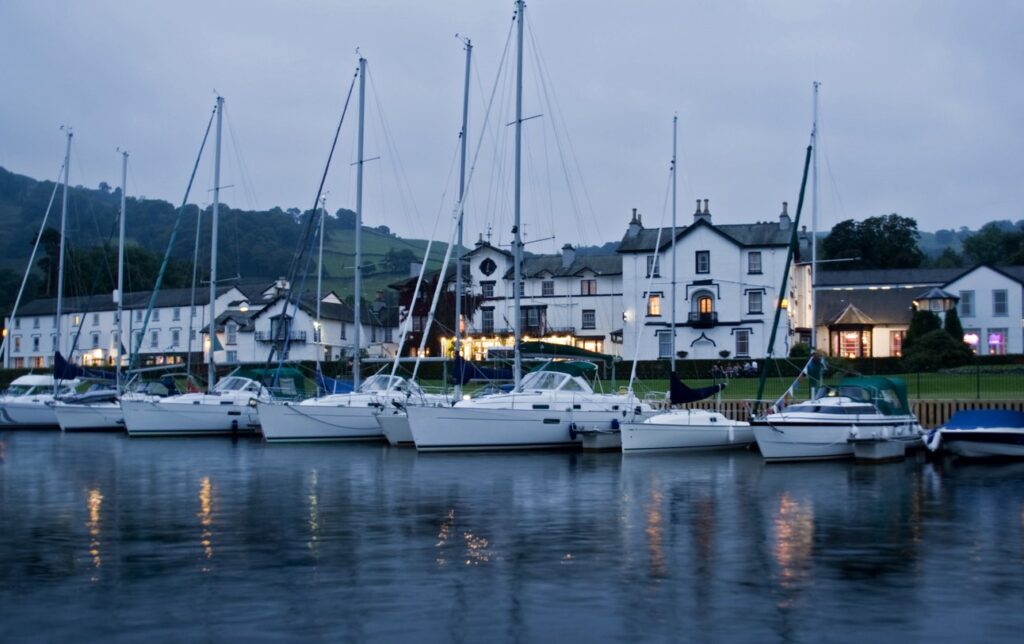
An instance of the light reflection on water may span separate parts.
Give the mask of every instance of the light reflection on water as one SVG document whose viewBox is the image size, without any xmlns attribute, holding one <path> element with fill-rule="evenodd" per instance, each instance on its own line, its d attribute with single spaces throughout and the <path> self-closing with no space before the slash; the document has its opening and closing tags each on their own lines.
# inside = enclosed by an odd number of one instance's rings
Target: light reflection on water
<svg viewBox="0 0 1024 644">
<path fill-rule="evenodd" d="M 4 460 L 0 464 L 0 621 L 7 639 L 93 640 L 117 635 L 125 639 L 272 638 L 393 641 L 568 640 L 714 640 L 803 641 L 888 638 L 1012 641 L 1024 624 L 1018 598 L 1024 583 L 1024 466 L 919 463 L 876 466 L 833 463 L 765 467 L 757 455 L 427 454 L 367 445 L 266 446 L 255 440 L 132 440 L 117 436 L 3 432 Z"/>
</svg>

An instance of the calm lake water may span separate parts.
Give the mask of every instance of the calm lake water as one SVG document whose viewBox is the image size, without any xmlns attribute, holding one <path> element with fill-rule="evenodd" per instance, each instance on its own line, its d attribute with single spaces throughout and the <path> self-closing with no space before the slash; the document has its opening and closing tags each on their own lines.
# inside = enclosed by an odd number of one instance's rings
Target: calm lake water
<svg viewBox="0 0 1024 644">
<path fill-rule="evenodd" d="M 0 432 L 0 640 L 11 641 L 299 639 L 341 641 L 875 641 L 1018 641 L 1024 626 L 1024 464 L 970 465 L 916 461 L 886 465 L 855 465 L 850 462 L 765 466 L 755 453 L 698 456 L 543 453 L 427 455 L 375 445 L 267 446 L 257 440 L 130 439 L 117 435 L 62 435 L 58 432 Z"/>
</svg>

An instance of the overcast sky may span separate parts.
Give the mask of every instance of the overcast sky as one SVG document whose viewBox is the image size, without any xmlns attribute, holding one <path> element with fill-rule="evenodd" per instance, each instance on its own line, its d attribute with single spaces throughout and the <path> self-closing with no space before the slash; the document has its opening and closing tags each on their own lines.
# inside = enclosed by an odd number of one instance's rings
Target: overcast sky
<svg viewBox="0 0 1024 644">
<path fill-rule="evenodd" d="M 979 225 L 991 219 L 1024 219 L 1024 37 L 1024 3 L 1008 1 L 677 1 L 534 0 L 527 5 L 528 44 L 537 43 L 540 53 L 527 52 L 524 116 L 542 115 L 525 124 L 524 220 L 531 239 L 557 236 L 530 249 L 546 252 L 564 243 L 600 243 L 621 237 L 632 207 L 640 208 L 647 226 L 668 221 L 666 199 L 673 113 L 679 116 L 679 222 L 689 223 L 695 198 L 709 198 L 715 223 L 741 223 L 775 218 L 784 199 L 795 205 L 812 118 L 812 81 L 820 80 L 821 226 L 893 212 L 915 218 L 922 230 Z M 359 51 L 369 60 L 366 157 L 381 157 L 368 164 L 363 220 L 411 237 L 430 234 L 435 218 L 452 207 L 452 175 L 461 111 L 464 50 L 455 33 L 473 38 L 475 63 L 469 140 L 475 148 L 515 5 L 510 0 L 403 0 L 71 1 L 5 0 L 0 5 L 0 84 L 0 166 L 38 178 L 54 178 L 63 153 L 62 123 L 75 127 L 73 184 L 120 183 L 118 146 L 132 151 L 129 193 L 180 201 L 216 91 L 227 99 L 224 157 L 224 200 L 241 208 L 310 207 Z M 480 155 L 467 206 L 467 239 L 492 226 L 496 241 L 506 241 L 510 224 L 510 100 L 500 101 Z M 329 208 L 354 207 L 354 106 L 343 128 L 337 162 L 328 182 Z M 212 180 L 206 163 L 191 201 L 209 201 Z M 538 66 L 548 80 L 548 98 L 537 81 Z"/>
</svg>

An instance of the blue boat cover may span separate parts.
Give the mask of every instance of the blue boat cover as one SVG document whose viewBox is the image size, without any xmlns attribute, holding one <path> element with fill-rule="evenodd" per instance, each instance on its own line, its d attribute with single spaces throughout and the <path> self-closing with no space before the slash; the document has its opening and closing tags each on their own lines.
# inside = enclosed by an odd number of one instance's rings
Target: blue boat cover
<svg viewBox="0 0 1024 644">
<path fill-rule="evenodd" d="M 1008 410 L 963 410 L 956 412 L 942 428 L 952 430 L 1011 428 L 1024 428 L 1024 412 Z"/>
</svg>

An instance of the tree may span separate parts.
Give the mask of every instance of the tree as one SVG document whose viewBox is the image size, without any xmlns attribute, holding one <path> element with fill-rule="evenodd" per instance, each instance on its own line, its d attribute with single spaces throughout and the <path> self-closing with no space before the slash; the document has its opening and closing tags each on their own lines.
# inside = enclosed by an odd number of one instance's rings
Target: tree
<svg viewBox="0 0 1024 644">
<path fill-rule="evenodd" d="M 853 261 L 841 263 L 843 270 L 862 269 L 915 268 L 921 265 L 924 255 L 918 246 L 919 235 L 916 222 L 913 218 L 903 217 L 895 213 L 887 215 L 868 218 L 861 222 L 846 220 L 837 224 L 823 242 L 822 249 L 829 259 L 851 258 Z"/>
<path fill-rule="evenodd" d="M 944 330 L 955 340 L 962 343 L 964 336 L 964 331 L 956 308 L 952 308 L 946 312 L 944 327 Z"/>
<path fill-rule="evenodd" d="M 382 262 L 388 273 L 396 273 L 405 274 L 409 271 L 410 264 L 416 262 L 416 256 L 410 249 L 404 248 L 391 248 L 385 254 Z"/>
<path fill-rule="evenodd" d="M 940 368 L 946 368 L 960 366 L 970 362 L 973 355 L 970 350 L 962 341 L 954 340 L 950 334 L 941 329 L 935 329 L 919 337 L 912 347 L 905 348 L 903 364 L 909 372 L 934 371 Z"/>
<path fill-rule="evenodd" d="M 964 266 L 964 260 L 961 255 L 951 248 L 947 247 L 936 257 L 930 262 L 932 267 L 937 268 L 958 268 Z"/>
<path fill-rule="evenodd" d="M 962 241 L 963 254 L 968 261 L 973 264 L 980 264 L 999 265 L 1024 263 L 1024 228 L 1016 228 L 1009 222 L 989 222 L 978 231 Z"/>
<path fill-rule="evenodd" d="M 917 310 L 913 315 L 903 343 L 903 349 L 905 354 L 909 353 L 912 348 L 919 338 L 935 330 L 941 330 L 941 321 L 938 316 L 930 311 L 924 310 Z"/>
</svg>

